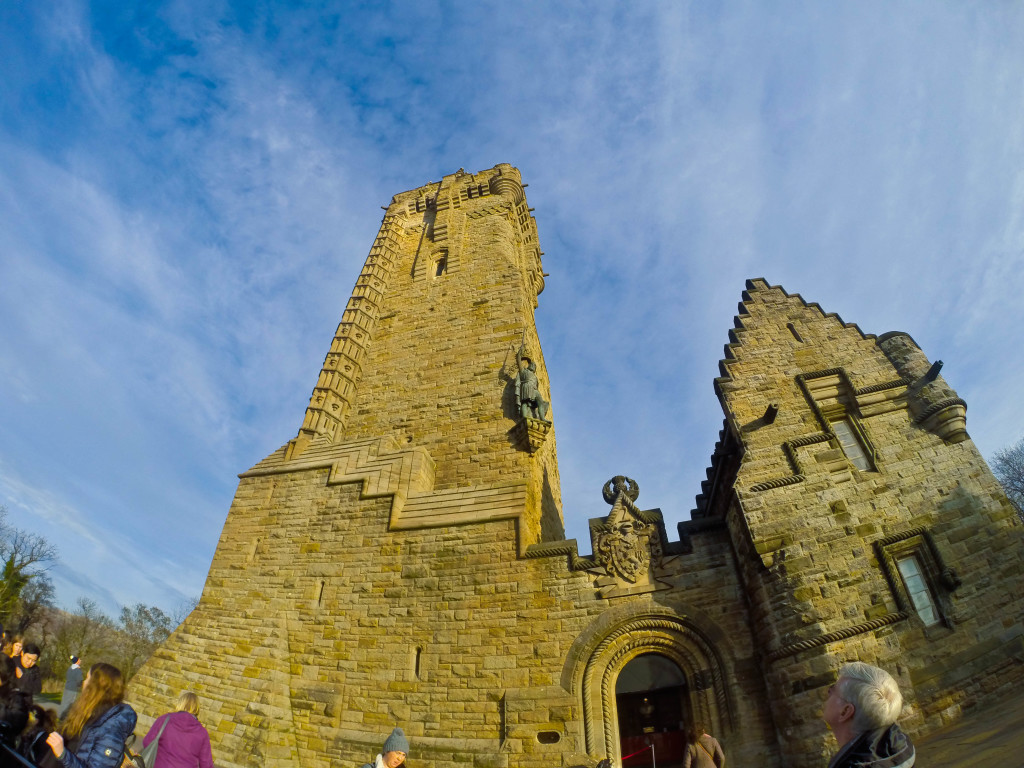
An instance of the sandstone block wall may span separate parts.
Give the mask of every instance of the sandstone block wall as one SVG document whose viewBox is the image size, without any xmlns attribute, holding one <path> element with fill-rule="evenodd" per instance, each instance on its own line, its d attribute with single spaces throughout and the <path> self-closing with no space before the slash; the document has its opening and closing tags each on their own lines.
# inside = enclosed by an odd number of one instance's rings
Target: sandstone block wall
<svg viewBox="0 0 1024 768">
<path fill-rule="evenodd" d="M 695 532 L 684 545 L 668 540 L 660 513 L 640 510 L 619 491 L 607 516 L 595 520 L 594 535 L 621 560 L 580 556 L 574 542 L 563 541 L 554 433 L 542 423 L 524 424 L 514 406 L 515 353 L 522 344 L 536 362 L 543 396 L 551 399 L 532 314 L 544 282 L 536 233 L 517 170 L 504 164 L 479 174 L 458 173 L 393 199 L 341 320 L 296 438 L 242 475 L 198 608 L 141 671 L 130 689 L 144 728 L 186 686 L 200 693 L 218 764 L 227 766 L 361 764 L 372 757 L 393 725 L 401 725 L 413 741 L 413 762 L 427 766 L 572 765 L 620 755 L 614 680 L 628 662 L 649 652 L 667 655 L 687 678 L 685 717 L 707 720 L 734 755 L 774 760 L 777 754 L 731 544 L 722 525 Z"/>
<path fill-rule="evenodd" d="M 357 765 L 373 756 L 391 727 L 400 724 L 411 738 L 416 765 L 567 765 L 618 752 L 603 740 L 604 712 L 614 713 L 614 691 L 588 690 L 587 671 L 602 664 L 599 648 L 624 625 L 637 628 L 625 634 L 627 657 L 657 648 L 661 639 L 691 634 L 713 649 L 722 674 L 710 692 L 692 694 L 721 700 L 715 725 L 723 742 L 736 757 L 773 754 L 773 738 L 728 537 L 721 530 L 695 535 L 692 552 L 676 558 L 671 588 L 619 600 L 599 598 L 591 569 L 571 570 L 569 556 L 519 557 L 514 520 L 403 531 L 390 530 L 391 498 L 362 498 L 359 482 L 330 483 L 328 468 L 243 478 L 199 607 L 159 651 L 132 686 L 132 701 L 141 709 L 143 726 L 170 705 L 178 690 L 189 687 L 203 698 L 203 720 L 211 729 L 219 765 Z M 695 678 L 708 668 L 708 660 L 694 659 L 688 674 Z M 590 710 L 591 743 L 604 751 L 588 756 L 586 712 Z M 558 735 L 555 743 L 541 743 L 542 733 Z"/>
<path fill-rule="evenodd" d="M 391 728 L 400 724 L 412 741 L 410 764 L 421 768 L 585 765 L 622 756 L 616 683 L 626 666 L 649 653 L 668 659 L 680 669 L 683 721 L 703 720 L 723 743 L 732 765 L 817 766 L 833 746 L 819 717 L 824 694 L 842 662 L 858 658 L 890 669 L 907 694 L 906 723 L 912 731 L 938 724 L 1022 678 L 1024 595 L 1022 527 L 966 432 L 966 406 L 906 333 L 873 337 L 762 280 L 749 281 L 716 386 L 726 422 L 693 516 L 670 539 L 662 512 L 637 506 L 638 484 L 621 476 L 608 481 L 590 524 L 589 555 L 564 539 L 553 424 L 520 416 L 513 403 L 517 348 L 525 345 L 538 368 L 542 395 L 552 400 L 532 314 L 544 283 L 537 234 L 517 170 L 503 164 L 477 174 L 458 173 L 394 197 L 346 307 L 296 437 L 242 475 L 198 607 L 131 682 L 142 730 L 186 687 L 199 693 L 219 766 L 360 765 L 374 757 Z M 924 621 L 897 567 L 907 557 L 919 566 L 938 620 Z"/>
<path fill-rule="evenodd" d="M 1024 600 L 1021 528 L 992 474 L 965 432 L 965 406 L 942 379 L 921 380 L 930 366 L 919 349 L 902 333 L 881 341 L 762 280 L 750 281 L 717 387 L 730 424 L 743 441 L 744 455 L 735 483 L 737 497 L 729 514 L 741 559 L 758 644 L 767 650 L 769 696 L 783 703 L 779 725 L 785 740 L 793 745 L 793 764 L 814 764 L 829 743 L 818 720 L 823 693 L 843 661 L 859 659 L 885 667 L 896 675 L 908 696 L 907 723 L 912 730 L 938 725 L 1001 685 L 1015 684 L 1020 679 Z M 894 559 L 917 555 L 942 620 L 927 628 L 911 604 Z M 872 463 L 868 470 L 857 470 L 829 426 L 844 416 L 851 418 Z M 763 419 L 770 404 L 778 407 L 774 422 Z"/>
</svg>

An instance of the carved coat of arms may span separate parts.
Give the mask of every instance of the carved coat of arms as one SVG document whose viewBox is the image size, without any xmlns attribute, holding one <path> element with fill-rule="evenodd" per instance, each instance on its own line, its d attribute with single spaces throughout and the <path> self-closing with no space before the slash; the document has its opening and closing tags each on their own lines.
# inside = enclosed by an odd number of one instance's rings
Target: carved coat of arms
<svg viewBox="0 0 1024 768">
<path fill-rule="evenodd" d="M 643 524 L 635 520 L 626 520 L 614 525 L 607 526 L 605 531 L 598 533 L 594 541 L 594 552 L 599 564 L 610 574 L 614 573 L 629 582 L 635 583 L 640 575 L 646 575 L 650 565 L 650 552 L 648 544 L 653 526 Z"/>
<path fill-rule="evenodd" d="M 659 525 L 660 513 L 656 509 L 657 517 L 639 510 L 634 503 L 640 491 L 636 482 L 624 476 L 615 476 L 604 486 L 603 497 L 612 507 L 607 518 L 591 520 L 591 531 L 596 579 L 595 585 L 599 588 L 602 597 L 612 597 L 665 589 L 670 586 L 662 580 L 669 574 L 663 568 L 669 563 L 664 557 Z"/>
</svg>

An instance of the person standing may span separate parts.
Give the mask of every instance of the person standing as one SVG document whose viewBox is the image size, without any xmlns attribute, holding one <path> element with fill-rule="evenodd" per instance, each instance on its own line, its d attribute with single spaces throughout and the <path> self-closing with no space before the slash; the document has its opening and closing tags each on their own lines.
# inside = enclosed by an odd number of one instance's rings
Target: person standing
<svg viewBox="0 0 1024 768">
<path fill-rule="evenodd" d="M 385 741 L 380 754 L 377 755 L 373 763 L 367 763 L 361 768 L 399 768 L 405 760 L 409 751 L 409 742 L 401 728 L 396 727 Z"/>
<path fill-rule="evenodd" d="M 77 697 L 82 687 L 84 676 L 79 657 L 72 655 L 70 657 L 71 665 L 66 674 L 65 684 L 59 709 L 58 716 L 62 719 Z"/>
<path fill-rule="evenodd" d="M 851 662 L 842 666 L 836 683 L 829 687 L 821 717 L 832 731 L 840 747 L 829 763 L 827 768 L 909 768 L 915 762 L 915 750 L 912 743 L 895 722 L 902 709 L 902 697 L 895 679 L 886 671 L 862 662 Z"/>
<path fill-rule="evenodd" d="M 20 654 L 16 659 L 16 675 L 15 688 L 34 697 L 42 692 L 42 677 L 39 669 L 36 665 L 40 655 L 40 648 L 35 643 L 25 643 L 22 648 Z"/>
<path fill-rule="evenodd" d="M 725 764 L 725 757 L 721 746 L 717 739 L 707 734 L 705 726 L 698 721 L 692 728 L 690 742 L 687 746 L 683 764 L 684 768 L 722 768 Z"/>
<path fill-rule="evenodd" d="M 208 732 L 198 719 L 199 707 L 199 699 L 193 692 L 185 691 L 180 694 L 177 700 L 175 711 L 160 716 L 154 722 L 143 740 L 143 746 L 148 746 L 154 739 L 158 739 L 157 753 L 153 765 L 146 768 L 213 768 L 211 745 Z"/>
<path fill-rule="evenodd" d="M 3 653 L 15 660 L 20 656 L 23 645 L 23 638 L 19 635 L 13 635 L 5 630 L 3 633 Z"/>
<path fill-rule="evenodd" d="M 14 686 L 16 665 L 10 657 L 0 654 L 0 725 L 0 742 L 12 746 L 15 739 L 25 727 L 29 718 L 29 710 L 31 706 L 31 697 Z"/>
<path fill-rule="evenodd" d="M 60 731 L 50 733 L 46 740 L 53 754 L 63 768 L 118 768 L 121 764 L 124 752 L 125 741 L 135 728 L 137 716 L 132 707 L 123 702 L 124 684 L 121 672 L 114 666 L 102 662 L 93 665 L 86 676 L 81 693 L 75 700 L 61 724 Z"/>
</svg>

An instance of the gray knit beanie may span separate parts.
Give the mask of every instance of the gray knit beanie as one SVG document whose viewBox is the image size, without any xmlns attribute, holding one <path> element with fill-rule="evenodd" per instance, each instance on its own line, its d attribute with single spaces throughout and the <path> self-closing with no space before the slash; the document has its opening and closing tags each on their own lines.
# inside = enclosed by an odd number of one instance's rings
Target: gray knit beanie
<svg viewBox="0 0 1024 768">
<path fill-rule="evenodd" d="M 382 754 L 393 751 L 403 752 L 408 755 L 409 751 L 409 742 L 401 728 L 396 727 L 389 736 L 383 745 Z"/>
</svg>

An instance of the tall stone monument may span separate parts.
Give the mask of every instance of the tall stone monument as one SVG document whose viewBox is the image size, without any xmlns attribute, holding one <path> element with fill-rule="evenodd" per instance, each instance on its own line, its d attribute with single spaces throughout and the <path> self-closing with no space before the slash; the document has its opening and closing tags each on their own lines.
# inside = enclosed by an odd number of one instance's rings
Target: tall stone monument
<svg viewBox="0 0 1024 768">
<path fill-rule="evenodd" d="M 670 538 L 661 510 L 640 507 L 640 483 L 622 475 L 607 481 L 590 524 L 590 556 L 564 538 L 553 425 L 556 413 L 533 317 L 544 282 L 537 232 L 517 169 L 504 164 L 474 175 L 461 171 L 393 198 L 339 325 L 296 437 L 242 475 L 198 607 L 134 678 L 128 694 L 146 726 L 186 687 L 199 694 L 218 766 L 357 766 L 371 760 L 396 724 L 411 738 L 410 763 L 427 768 L 592 766 L 603 757 L 625 767 L 681 764 L 686 728 L 698 720 L 721 740 L 733 765 L 818 766 L 831 744 L 818 713 L 840 663 L 858 658 L 892 670 L 907 695 L 904 721 L 912 732 L 954 719 L 959 711 L 1020 683 L 1024 673 L 1024 530 L 966 432 L 966 406 L 906 333 L 873 336 L 760 279 L 748 281 L 715 387 L 726 418 L 696 507 Z"/>
</svg>

